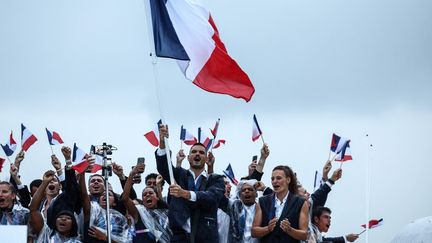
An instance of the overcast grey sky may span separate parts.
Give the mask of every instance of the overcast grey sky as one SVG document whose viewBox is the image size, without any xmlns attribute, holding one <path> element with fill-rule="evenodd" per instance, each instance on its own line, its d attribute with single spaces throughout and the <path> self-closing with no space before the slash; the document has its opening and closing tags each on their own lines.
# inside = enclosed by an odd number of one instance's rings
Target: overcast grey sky
<svg viewBox="0 0 432 243">
<path fill-rule="evenodd" d="M 321 168 L 327 157 L 332 132 L 352 139 L 353 160 L 343 165 L 344 175 L 331 192 L 327 205 L 334 210 L 329 235 L 337 235 L 362 231 L 359 226 L 366 220 L 366 164 L 371 163 L 370 217 L 385 219 L 385 225 L 370 232 L 369 242 L 389 242 L 400 229 L 414 219 L 432 215 L 429 172 L 432 168 L 428 154 L 431 150 L 432 122 L 432 47 L 432 2 L 427 0 L 359 0 L 307 1 L 205 0 L 230 54 L 249 75 L 257 91 L 249 104 L 227 96 L 207 93 L 185 80 L 174 60 L 158 59 L 157 70 L 162 93 L 163 113 L 171 129 L 171 144 L 174 151 L 179 149 L 178 133 L 181 124 L 191 129 L 212 127 L 217 118 L 221 118 L 220 137 L 227 140 L 226 146 L 215 150 L 217 172 L 221 172 L 230 162 L 238 179 L 245 174 L 251 156 L 259 152 L 262 143 L 251 141 L 251 116 L 256 113 L 271 153 L 265 168 L 264 182 L 269 185 L 270 169 L 279 164 L 288 164 L 297 172 L 302 183 L 312 191 L 314 170 Z M 0 5 L 0 88 L 2 95 L 2 108 L 0 114 L 0 142 L 4 143 L 12 128 L 19 142 L 20 122 L 24 123 L 40 140 L 29 150 L 21 172 L 24 182 L 28 183 L 50 168 L 50 150 L 46 140 L 45 127 L 59 132 L 67 144 L 72 146 L 75 141 L 83 149 L 105 141 L 119 147 L 113 158 L 129 169 L 140 155 L 147 158 L 147 172 L 155 171 L 152 146 L 141 136 L 152 128 L 160 116 L 149 50 L 145 10 L 143 0 L 121 1 L 108 0 L 90 1 L 12 1 L 2 0 Z M 6 168 L 0 175 L 2 179 L 8 177 Z M 364 234 L 357 242 L 366 242 Z M 113 179 L 114 187 L 118 189 L 120 185 Z"/>
</svg>

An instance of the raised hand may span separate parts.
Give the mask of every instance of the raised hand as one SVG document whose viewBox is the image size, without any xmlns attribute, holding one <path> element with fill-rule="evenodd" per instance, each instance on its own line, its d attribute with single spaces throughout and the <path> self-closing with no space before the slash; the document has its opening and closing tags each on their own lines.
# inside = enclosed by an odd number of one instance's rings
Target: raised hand
<svg viewBox="0 0 432 243">
<path fill-rule="evenodd" d="M 66 161 L 67 162 L 71 160 L 71 149 L 69 147 L 65 146 L 64 145 L 61 149 L 61 151 Z"/>
<path fill-rule="evenodd" d="M 112 163 L 112 167 L 114 174 L 116 174 L 121 181 L 122 179 L 122 181 L 126 179 L 125 175 L 124 174 L 123 167 L 119 164 L 118 164 L 115 162 Z"/>
<path fill-rule="evenodd" d="M 330 160 L 328 160 L 325 164 L 323 168 L 322 174 L 323 176 L 322 180 L 323 179 L 325 182 L 328 178 L 328 175 L 332 167 L 332 161 Z"/>
</svg>

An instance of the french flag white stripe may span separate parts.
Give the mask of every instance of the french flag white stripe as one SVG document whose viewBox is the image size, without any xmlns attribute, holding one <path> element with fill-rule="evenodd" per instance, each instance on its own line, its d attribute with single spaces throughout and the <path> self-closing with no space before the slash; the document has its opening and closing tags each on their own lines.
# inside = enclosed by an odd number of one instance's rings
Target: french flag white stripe
<svg viewBox="0 0 432 243">
<path fill-rule="evenodd" d="M 184 61 L 178 60 L 177 62 L 187 79 L 193 81 L 209 59 L 216 45 L 212 38 L 214 34 L 214 28 L 209 24 L 210 13 L 200 2 L 191 0 L 180 1 L 176 0 L 169 0 L 166 4 L 167 10 L 180 42 L 181 43 L 190 59 L 190 61 Z"/>
</svg>

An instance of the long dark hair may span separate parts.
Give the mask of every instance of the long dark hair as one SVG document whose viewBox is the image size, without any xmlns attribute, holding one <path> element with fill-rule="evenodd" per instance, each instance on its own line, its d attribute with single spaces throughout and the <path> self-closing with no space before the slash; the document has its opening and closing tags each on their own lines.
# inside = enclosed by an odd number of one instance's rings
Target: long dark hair
<svg viewBox="0 0 432 243">
<path fill-rule="evenodd" d="M 274 167 L 275 168 L 271 171 L 279 170 L 283 171 L 285 175 L 285 176 L 290 178 L 290 182 L 288 186 L 289 191 L 295 194 L 299 194 L 298 193 L 297 179 L 295 174 L 292 169 L 288 166 L 282 165 L 281 165 Z"/>
</svg>

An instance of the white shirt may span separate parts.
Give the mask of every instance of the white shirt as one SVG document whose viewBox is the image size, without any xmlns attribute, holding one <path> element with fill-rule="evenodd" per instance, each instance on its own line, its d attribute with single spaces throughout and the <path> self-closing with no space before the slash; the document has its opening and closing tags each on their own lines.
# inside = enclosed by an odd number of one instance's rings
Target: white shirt
<svg viewBox="0 0 432 243">
<path fill-rule="evenodd" d="M 244 205 L 244 212 L 242 213 L 246 213 L 245 225 L 243 238 L 243 242 L 246 243 L 258 243 L 258 239 L 252 237 L 251 232 L 253 222 L 255 213 L 256 206 L 256 202 L 254 205 L 248 206 Z"/>
<path fill-rule="evenodd" d="M 281 202 L 275 194 L 275 217 L 279 218 L 281 215 L 285 204 L 288 196 L 289 194 L 289 190 L 288 192 L 285 197 L 284 197 L 282 201 Z"/>
</svg>

